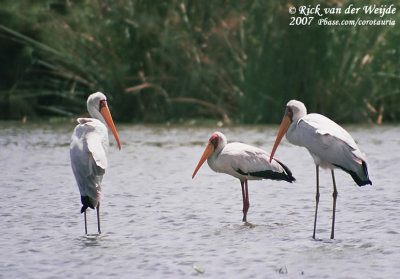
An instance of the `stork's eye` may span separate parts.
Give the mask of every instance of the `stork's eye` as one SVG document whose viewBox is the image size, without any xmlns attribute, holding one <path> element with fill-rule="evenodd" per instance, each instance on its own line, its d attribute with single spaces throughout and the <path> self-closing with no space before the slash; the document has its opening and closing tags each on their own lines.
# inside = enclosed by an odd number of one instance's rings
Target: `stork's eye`
<svg viewBox="0 0 400 279">
<path fill-rule="evenodd" d="M 104 107 L 108 106 L 107 105 L 107 104 L 106 100 L 100 100 L 99 107 L 99 111 Z"/>
<path fill-rule="evenodd" d="M 219 136 L 216 134 L 215 134 L 211 136 L 209 140 L 210 144 L 211 142 L 216 150 L 217 147 L 219 142 Z"/>
<path fill-rule="evenodd" d="M 286 110 L 286 114 L 290 119 L 291 121 L 293 117 L 293 111 L 291 107 L 287 107 Z"/>
</svg>

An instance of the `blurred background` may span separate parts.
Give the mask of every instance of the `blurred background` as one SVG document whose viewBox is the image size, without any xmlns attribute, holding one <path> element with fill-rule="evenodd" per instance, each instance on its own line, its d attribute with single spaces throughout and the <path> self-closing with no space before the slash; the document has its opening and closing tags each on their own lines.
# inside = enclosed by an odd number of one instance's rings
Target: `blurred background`
<svg viewBox="0 0 400 279">
<path fill-rule="evenodd" d="M 280 123 L 286 102 L 291 99 L 303 100 L 310 112 L 319 112 L 339 122 L 394 122 L 400 120 L 400 11 L 383 17 L 362 15 L 363 19 L 391 19 L 396 21 L 396 26 L 319 26 L 316 17 L 310 26 L 290 26 L 289 7 L 303 5 L 346 8 L 351 2 L 358 8 L 371 2 L 365 1 L 320 0 L 316 1 L 234 1 L 230 0 L 204 1 L 172 0 L 168 1 L 122 0 L 0 0 L 0 119 L 33 119 L 45 117 L 71 118 L 86 113 L 86 98 L 91 93 L 102 90 L 108 97 L 114 120 L 133 123 L 142 122 L 179 122 L 194 119 L 218 119 L 225 123 Z M 356 15 L 342 15 L 329 15 L 330 19 L 357 19 Z M 372 3 L 379 6 L 395 3 L 397 10 L 399 5 L 396 1 L 378 1 Z"/>
</svg>

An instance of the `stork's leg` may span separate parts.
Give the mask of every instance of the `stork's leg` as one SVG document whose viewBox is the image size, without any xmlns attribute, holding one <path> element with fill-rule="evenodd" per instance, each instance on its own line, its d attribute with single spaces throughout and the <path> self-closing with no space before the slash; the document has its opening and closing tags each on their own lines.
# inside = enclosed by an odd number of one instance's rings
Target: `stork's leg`
<svg viewBox="0 0 400 279">
<path fill-rule="evenodd" d="M 245 180 L 245 184 L 246 196 L 246 214 L 245 212 L 246 218 L 246 222 L 247 220 L 247 212 L 250 206 L 249 201 L 248 185 L 248 180 Z"/>
<path fill-rule="evenodd" d="M 335 178 L 334 174 L 334 170 L 332 169 L 331 171 L 333 184 L 333 188 L 334 188 L 332 196 L 333 196 L 333 203 L 332 222 L 331 235 L 331 239 L 334 239 L 334 235 L 335 219 L 336 203 L 338 192 L 336 186 Z"/>
<path fill-rule="evenodd" d="M 97 217 L 98 229 L 98 233 L 101 234 L 100 223 L 100 214 L 99 210 L 100 206 L 100 202 L 98 202 L 98 204 L 96 208 L 97 212 Z"/>
<path fill-rule="evenodd" d="M 315 209 L 314 224 L 313 235 L 313 239 L 315 239 L 316 230 L 317 216 L 319 200 L 320 196 L 319 187 L 319 167 L 320 166 L 316 165 L 316 202 Z"/>
<path fill-rule="evenodd" d="M 86 213 L 86 209 L 84 212 L 84 219 L 85 231 L 85 235 L 87 235 L 87 222 Z"/>
<path fill-rule="evenodd" d="M 247 213 L 249 206 L 248 188 L 247 180 L 243 181 L 241 181 L 242 192 L 243 204 L 243 222 L 247 222 Z"/>
</svg>

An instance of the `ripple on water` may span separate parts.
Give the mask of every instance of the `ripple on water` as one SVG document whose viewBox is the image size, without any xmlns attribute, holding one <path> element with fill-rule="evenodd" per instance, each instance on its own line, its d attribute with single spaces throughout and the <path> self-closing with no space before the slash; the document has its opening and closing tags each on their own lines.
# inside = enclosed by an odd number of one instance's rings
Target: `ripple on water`
<svg viewBox="0 0 400 279">
<path fill-rule="evenodd" d="M 82 276 L 105 278 L 185 278 L 196 276 L 211 278 L 275 278 L 281 276 L 292 278 L 395 278 L 400 271 L 398 263 L 400 251 L 398 202 L 400 194 L 397 173 L 398 152 L 393 152 L 393 146 L 397 146 L 400 130 L 378 127 L 349 128 L 363 152 L 367 153 L 373 187 L 356 187 L 349 176 L 340 170 L 336 172 L 339 193 L 335 240 L 329 240 L 331 215 L 331 181 L 328 172 L 321 172 L 321 197 L 316 240 L 311 239 L 315 197 L 315 175 L 312 160 L 305 150 L 283 142 L 276 155 L 290 167 L 297 180 L 294 184 L 272 181 L 251 182 L 249 186 L 251 207 L 248 214 L 249 224 L 242 223 L 240 183 L 226 175 L 213 173 L 206 163 L 192 181 L 192 172 L 214 127 L 177 127 L 121 125 L 122 150 L 118 151 L 114 144 L 110 147 L 109 167 L 103 181 L 102 220 L 102 235 L 83 236 L 83 216 L 79 213 L 80 198 L 69 164 L 68 146 L 73 125 L 57 127 L 34 125 L 6 127 L 10 124 L 0 123 L 1 162 L 7 162 L 7 169 L 0 178 L 2 198 L 0 251 L 3 256 L 0 272 L 4 278 L 52 278 L 67 277 L 78 278 Z M 257 126 L 220 128 L 229 138 L 256 145 L 269 151 L 275 139 L 277 127 Z M 95 210 L 88 214 L 89 229 L 96 229 Z M 194 266 L 205 273 L 198 272 Z"/>
</svg>

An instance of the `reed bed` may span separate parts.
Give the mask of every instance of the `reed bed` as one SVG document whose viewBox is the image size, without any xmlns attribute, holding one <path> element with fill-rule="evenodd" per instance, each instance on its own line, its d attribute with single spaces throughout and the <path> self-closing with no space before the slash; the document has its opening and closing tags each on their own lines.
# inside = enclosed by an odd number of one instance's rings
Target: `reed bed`
<svg viewBox="0 0 400 279">
<path fill-rule="evenodd" d="M 0 82 L 0 118 L 57 115 L 71 117 L 84 112 L 86 98 L 91 92 L 102 91 L 109 96 L 115 120 L 130 122 L 160 122 L 204 118 L 216 118 L 228 123 L 278 123 L 282 115 L 285 103 L 292 98 L 302 99 L 310 110 L 325 114 L 340 122 L 367 122 L 398 121 L 400 116 L 400 29 L 395 26 L 383 26 L 333 27 L 314 24 L 310 26 L 290 26 L 288 8 L 301 5 L 302 1 L 177 1 L 102 0 L 90 1 L 22 1 L 5 0 L 0 9 L 0 44 L 2 48 L 0 72 L 4 77 Z M 307 1 L 310 6 L 319 4 L 324 7 L 345 7 L 352 1 Z M 399 22 L 400 12 L 387 16 Z M 355 6 L 370 4 L 366 1 L 354 1 Z M 338 20 L 349 15 L 334 15 Z M 378 6 L 388 1 L 375 1 Z"/>
</svg>

